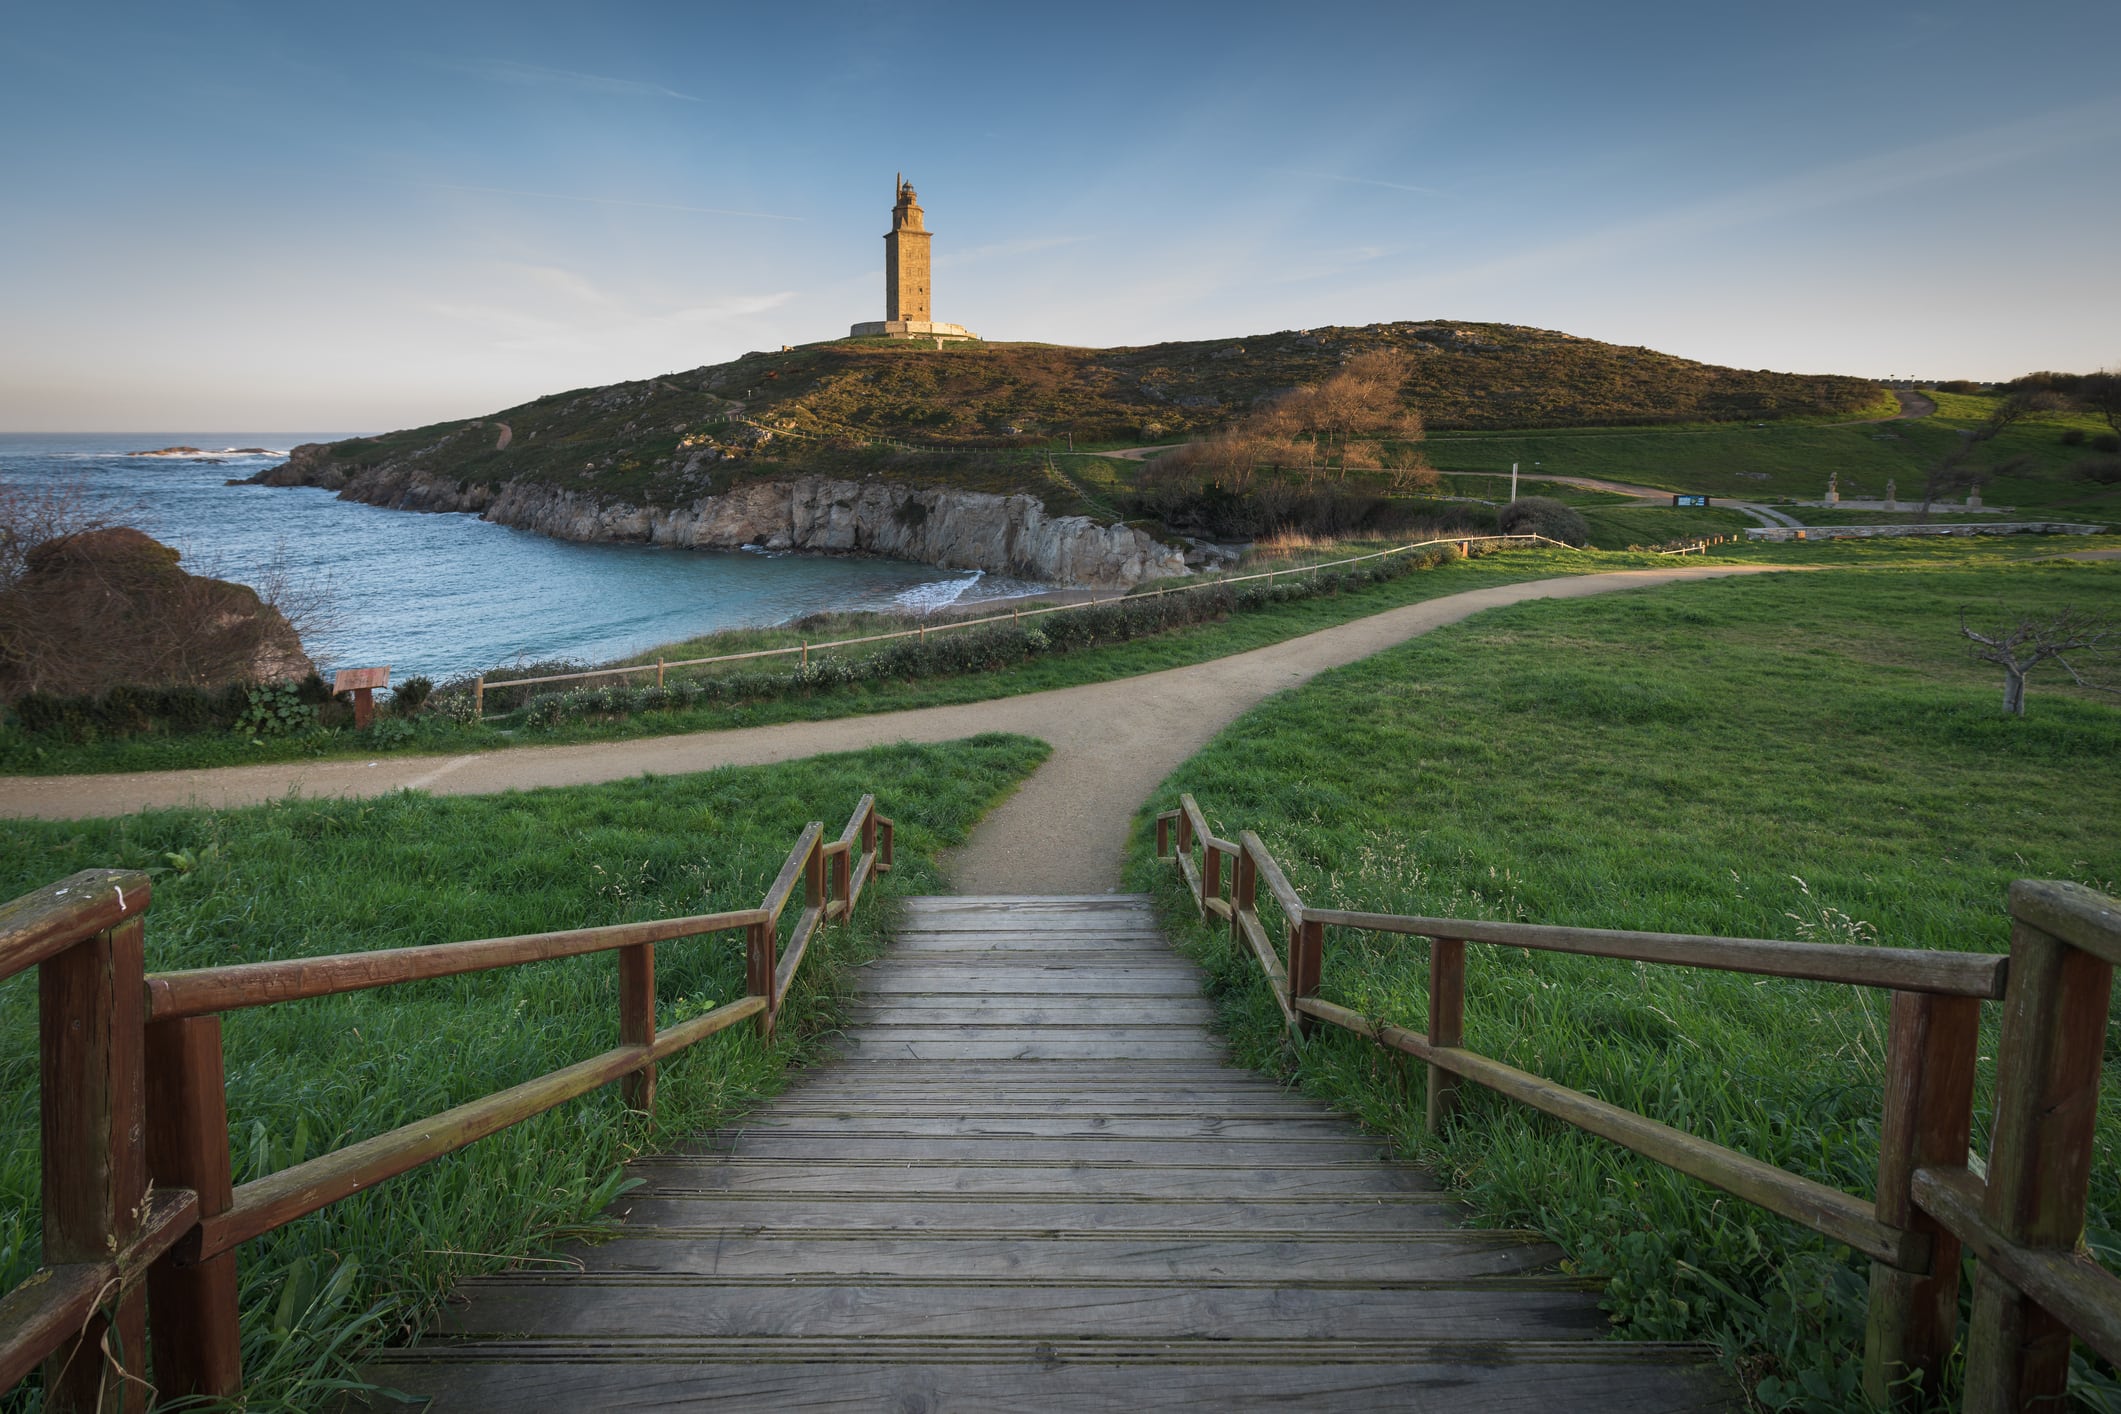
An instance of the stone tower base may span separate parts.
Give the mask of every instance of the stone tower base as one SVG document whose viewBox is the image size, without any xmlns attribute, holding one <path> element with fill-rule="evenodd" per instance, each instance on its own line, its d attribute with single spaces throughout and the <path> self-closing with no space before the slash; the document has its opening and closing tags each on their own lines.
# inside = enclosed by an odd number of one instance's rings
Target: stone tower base
<svg viewBox="0 0 2121 1414">
<path fill-rule="evenodd" d="M 889 320 L 853 324 L 849 337 L 856 338 L 886 337 L 899 339 L 930 338 L 977 341 L 981 337 L 962 327 L 954 324 L 919 321 Z"/>
</svg>

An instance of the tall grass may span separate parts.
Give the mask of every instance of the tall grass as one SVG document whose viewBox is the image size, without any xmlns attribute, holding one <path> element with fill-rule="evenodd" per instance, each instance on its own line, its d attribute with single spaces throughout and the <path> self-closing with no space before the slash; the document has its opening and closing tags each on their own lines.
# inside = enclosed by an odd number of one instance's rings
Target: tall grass
<svg viewBox="0 0 2121 1414">
<path fill-rule="evenodd" d="M 865 898 L 852 928 L 826 928 L 808 952 L 774 1049 L 762 1048 L 750 1026 L 724 1031 L 666 1063 L 653 1118 L 627 1110 L 610 1086 L 240 1248 L 244 1355 L 252 1408 L 318 1408 L 330 1382 L 374 1342 L 413 1335 L 458 1276 L 531 1261 L 546 1243 L 596 1225 L 629 1157 L 742 1111 L 773 1090 L 834 1026 L 846 969 L 873 954 L 888 931 L 893 897 L 940 887 L 935 858 L 1047 753 L 1041 742 L 992 734 L 942 746 L 901 746 L 755 768 L 494 796 L 435 798 L 408 792 L 368 801 L 294 801 L 234 811 L 167 811 L 93 822 L 0 824 L 0 897 L 12 897 L 87 866 L 143 868 L 155 875 L 146 957 L 153 970 L 406 946 L 755 906 L 807 819 L 839 827 L 865 790 L 896 820 L 898 866 Z M 590 956 L 230 1013 L 225 1020 L 231 1151 L 239 1184 L 589 1056 L 617 1043 L 616 966 L 609 956 Z M 25 1278 L 38 1262 L 39 1184 L 35 979 L 24 974 L 0 986 L 0 1288 Z M 665 1025 L 743 995 L 742 936 L 726 934 L 658 947 L 658 1008 Z"/>
<path fill-rule="evenodd" d="M 2001 715 L 2000 681 L 1959 651 L 1958 604 L 2121 606 L 2121 566 L 2003 562 L 1972 569 L 1846 570 L 1712 582 L 1498 610 L 1321 678 L 1248 714 L 1168 780 L 1151 809 L 1194 791 L 1220 834 L 1257 829 L 1306 899 L 1349 908 L 1650 930 L 1985 951 L 2007 948 L 2004 894 L 2013 877 L 2070 878 L 2112 891 L 2121 881 L 2121 709 L 2056 677 L 2035 691 L 2025 720 Z M 1542 1228 L 1601 1279 L 1617 1330 L 1634 1337 L 1710 1339 L 1770 1408 L 1857 1409 L 1866 1263 L 1819 1237 L 1500 1098 L 1469 1088 L 1466 1116 L 1435 1140 L 1423 1133 L 1421 1080 L 1366 1042 L 1330 1033 L 1290 1053 L 1265 988 L 1220 932 L 1183 924 L 1187 947 L 1207 965 L 1242 1056 L 1350 1109 L 1441 1170 L 1488 1222 Z M 1474 946 L 1469 950 L 1467 1033 L 1471 1048 L 1851 1192 L 1870 1194 L 1875 1179 L 1886 998 L 1858 989 Z M 1425 1021 L 1425 946 L 1416 941 L 1337 930 L 1329 934 L 1324 995 L 1372 1016 L 1419 1028 Z M 2112 1265 L 2121 1261 L 2121 1077 L 2109 1070 L 2087 1240 Z M 1133 875 L 1188 917 L 1182 894 L 1148 862 L 1143 836 Z M 2083 1396 L 2116 1408 L 2113 1374 L 2079 1366 Z"/>
</svg>

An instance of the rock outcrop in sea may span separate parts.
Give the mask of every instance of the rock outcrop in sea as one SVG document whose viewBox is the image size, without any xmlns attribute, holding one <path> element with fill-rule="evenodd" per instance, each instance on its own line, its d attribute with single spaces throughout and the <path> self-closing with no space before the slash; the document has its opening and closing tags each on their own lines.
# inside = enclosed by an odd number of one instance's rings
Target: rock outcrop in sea
<svg viewBox="0 0 2121 1414">
<path fill-rule="evenodd" d="M 1100 524 L 1086 516 L 1051 516 L 1039 498 L 802 474 L 752 482 L 673 506 L 649 506 L 530 481 L 464 482 L 415 468 L 387 464 L 348 473 L 329 456 L 329 443 L 295 447 L 288 462 L 248 479 L 259 484 L 319 486 L 345 499 L 404 510 L 474 513 L 489 521 L 573 541 L 651 543 L 680 548 L 781 550 L 885 555 L 955 569 L 975 569 L 1045 582 L 1122 589 L 1147 580 L 1189 574 L 1183 553 L 1130 526 Z"/>
</svg>

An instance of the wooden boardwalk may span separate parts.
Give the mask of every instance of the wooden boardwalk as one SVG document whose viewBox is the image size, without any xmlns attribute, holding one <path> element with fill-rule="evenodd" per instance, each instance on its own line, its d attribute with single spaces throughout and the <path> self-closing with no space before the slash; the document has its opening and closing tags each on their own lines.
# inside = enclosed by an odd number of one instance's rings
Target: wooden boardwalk
<svg viewBox="0 0 2121 1414">
<path fill-rule="evenodd" d="M 1472 1229 L 1419 1169 L 1385 1161 L 1379 1141 L 1320 1106 L 1226 1062 L 1192 965 L 1167 948 L 1143 896 L 916 898 L 894 951 L 867 971 L 858 1021 L 837 1060 L 815 1067 L 763 1112 L 680 1153 L 640 1161 L 616 1239 L 573 1249 L 582 1268 L 466 1281 L 439 1334 L 374 1362 L 370 1378 L 432 1399 L 435 1412 L 720 1408 L 1042 1411 L 1139 1408 L 1676 1411 L 1738 1407 L 1738 1391 L 1701 1347 L 1607 1342 L 1592 1286 L 1555 1273 L 1561 1252 L 1534 1233 Z"/>
</svg>

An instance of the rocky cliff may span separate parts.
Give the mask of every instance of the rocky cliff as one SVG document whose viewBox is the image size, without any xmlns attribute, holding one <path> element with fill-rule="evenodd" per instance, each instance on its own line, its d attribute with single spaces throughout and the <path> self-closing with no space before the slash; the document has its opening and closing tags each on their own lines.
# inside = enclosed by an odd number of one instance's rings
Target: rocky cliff
<svg viewBox="0 0 2121 1414">
<path fill-rule="evenodd" d="M 977 569 L 1047 582 L 1115 589 L 1189 572 L 1181 552 L 1128 525 L 1101 525 L 1086 516 L 1052 516 L 1037 497 L 803 475 L 751 482 L 672 506 L 643 505 L 530 481 L 469 482 L 391 463 L 347 472 L 324 443 L 296 447 L 287 463 L 250 479 L 263 484 L 321 486 L 347 499 L 398 509 L 476 513 L 493 522 L 574 541 L 647 542 L 681 548 L 734 549 L 749 546 L 775 550 L 879 554 L 955 569 Z"/>
</svg>

